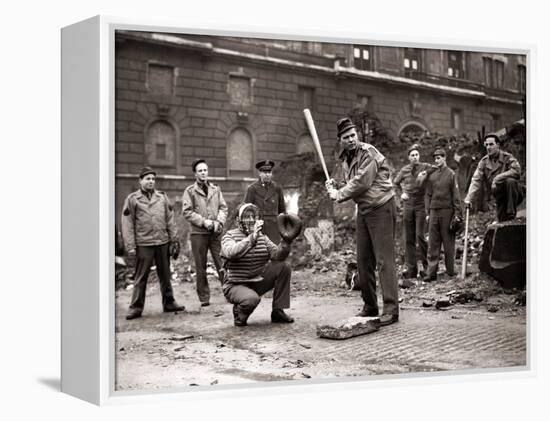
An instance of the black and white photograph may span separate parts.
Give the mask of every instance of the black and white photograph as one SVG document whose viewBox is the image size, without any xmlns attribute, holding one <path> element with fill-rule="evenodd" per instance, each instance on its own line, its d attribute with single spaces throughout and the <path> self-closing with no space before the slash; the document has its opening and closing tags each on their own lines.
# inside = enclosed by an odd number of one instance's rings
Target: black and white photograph
<svg viewBox="0 0 550 421">
<path fill-rule="evenodd" d="M 550 383 L 550 312 L 545 251 L 548 247 L 546 171 L 550 150 L 546 135 L 550 29 L 543 3 L 503 1 L 349 1 L 345 3 L 306 0 L 248 1 L 97 0 L 80 2 L 23 0 L 4 4 L 2 32 L 3 129 L 2 284 L 1 419 L 105 421 L 170 419 L 291 421 L 422 420 L 441 417 L 448 421 L 541 419 Z"/>
<path fill-rule="evenodd" d="M 354 42 L 293 36 L 269 37 L 117 29 L 114 35 L 114 175 L 115 255 L 114 389 L 126 392 L 215 389 L 226 386 L 371 379 L 379 377 L 526 370 L 528 366 L 527 301 L 528 165 L 527 77 L 530 64 L 526 50 L 431 45 L 362 39 Z"/>
</svg>

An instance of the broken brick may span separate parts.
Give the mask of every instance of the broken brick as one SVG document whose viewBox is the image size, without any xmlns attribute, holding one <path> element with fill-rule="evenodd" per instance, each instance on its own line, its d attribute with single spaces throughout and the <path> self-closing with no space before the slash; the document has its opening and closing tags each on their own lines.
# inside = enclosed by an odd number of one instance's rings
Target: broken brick
<svg viewBox="0 0 550 421">
<path fill-rule="evenodd" d="M 338 322 L 334 324 L 317 326 L 317 336 L 322 338 L 337 339 L 344 339 L 374 332 L 380 329 L 380 321 L 379 317 L 352 317 Z"/>
</svg>

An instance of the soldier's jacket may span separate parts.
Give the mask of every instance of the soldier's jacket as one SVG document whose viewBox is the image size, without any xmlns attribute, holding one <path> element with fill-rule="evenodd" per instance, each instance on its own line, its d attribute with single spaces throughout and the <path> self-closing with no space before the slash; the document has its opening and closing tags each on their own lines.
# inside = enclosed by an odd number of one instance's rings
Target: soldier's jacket
<svg viewBox="0 0 550 421">
<path fill-rule="evenodd" d="M 152 246 L 161 245 L 177 239 L 177 227 L 175 223 L 174 216 L 173 207 L 165 193 L 157 190 L 152 191 L 150 200 L 141 189 L 130 194 L 126 199 L 123 206 L 122 217 L 122 233 L 125 246 L 127 251 L 135 250 L 136 246 Z"/>
<path fill-rule="evenodd" d="M 496 160 L 493 161 L 488 155 L 484 156 L 480 161 L 472 178 L 470 186 L 465 200 L 472 200 L 475 195 L 479 190 L 483 182 L 484 183 L 488 192 L 491 192 L 491 186 L 493 182 L 497 183 L 506 179 L 507 178 L 520 179 L 521 168 L 517 159 L 511 154 L 501 150 Z"/>
<path fill-rule="evenodd" d="M 248 187 L 245 195 L 244 202 L 255 204 L 262 212 L 263 217 L 275 217 L 280 213 L 284 213 L 285 209 L 284 194 L 282 189 L 277 183 L 271 182 L 264 186 L 259 179 Z"/>
<path fill-rule="evenodd" d="M 208 182 L 208 195 L 206 195 L 196 181 L 195 183 L 187 187 L 184 192 L 182 198 L 182 213 L 185 218 L 191 225 L 191 234 L 208 234 L 210 233 L 203 225 L 206 219 L 219 222 L 223 227 L 226 222 L 228 208 L 222 194 L 220 187 L 215 184 Z"/>
<path fill-rule="evenodd" d="M 394 196 L 394 191 L 390 176 L 390 168 L 384 156 L 372 145 L 365 143 L 359 142 L 356 149 L 352 160 L 348 166 L 344 150 L 340 155 L 345 185 L 338 190 L 337 201 L 341 202 L 352 199 L 357 203 L 360 214 L 366 214 L 387 202 Z"/>
<path fill-rule="evenodd" d="M 442 168 L 433 169 L 427 180 L 425 200 L 426 214 L 429 215 L 431 209 L 454 209 L 456 215 L 461 215 L 460 198 L 457 179 L 455 172 L 447 166 L 443 166 Z"/>
<path fill-rule="evenodd" d="M 417 178 L 418 174 L 423 171 L 427 170 L 432 166 L 429 164 L 420 162 L 416 164 L 407 164 L 401 169 L 393 181 L 395 186 L 399 187 L 405 193 L 409 194 L 409 199 L 403 202 L 403 205 L 409 207 L 423 207 L 424 203 L 425 185 L 418 183 Z"/>
</svg>

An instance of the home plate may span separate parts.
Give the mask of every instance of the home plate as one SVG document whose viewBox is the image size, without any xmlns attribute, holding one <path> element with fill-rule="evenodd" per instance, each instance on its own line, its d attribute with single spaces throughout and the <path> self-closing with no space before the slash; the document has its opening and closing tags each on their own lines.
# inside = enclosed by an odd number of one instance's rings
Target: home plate
<svg viewBox="0 0 550 421">
<path fill-rule="evenodd" d="M 334 323 L 334 324 L 317 325 L 317 336 L 322 338 L 339 339 L 345 339 L 378 331 L 380 327 L 380 321 L 379 317 L 352 317 Z"/>
</svg>

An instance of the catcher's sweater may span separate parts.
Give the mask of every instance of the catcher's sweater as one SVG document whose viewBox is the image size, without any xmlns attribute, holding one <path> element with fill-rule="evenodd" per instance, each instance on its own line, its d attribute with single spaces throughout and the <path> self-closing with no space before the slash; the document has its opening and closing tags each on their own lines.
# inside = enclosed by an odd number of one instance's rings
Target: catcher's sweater
<svg viewBox="0 0 550 421">
<path fill-rule="evenodd" d="M 278 246 L 273 243 L 266 235 L 260 233 L 254 242 L 251 235 L 246 235 L 239 229 L 231 229 L 222 237 L 222 247 L 221 254 L 226 260 L 225 267 L 227 271 L 227 277 L 225 283 L 232 283 L 255 282 L 262 280 L 261 276 L 267 263 L 271 260 L 284 260 L 288 255 L 290 251 L 290 244 L 282 240 Z"/>
</svg>

